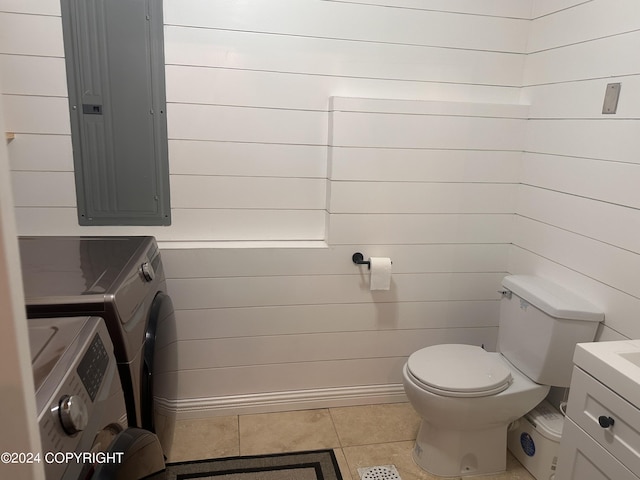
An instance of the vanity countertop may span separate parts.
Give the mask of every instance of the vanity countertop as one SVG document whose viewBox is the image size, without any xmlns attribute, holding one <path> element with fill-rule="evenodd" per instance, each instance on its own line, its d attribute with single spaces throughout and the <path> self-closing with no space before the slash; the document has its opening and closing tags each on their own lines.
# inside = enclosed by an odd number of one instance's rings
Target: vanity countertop
<svg viewBox="0 0 640 480">
<path fill-rule="evenodd" d="M 574 354 L 574 363 L 579 367 L 597 379 L 637 408 L 640 408 L 640 340 L 623 340 L 621 341 L 613 341 L 582 343 L 577 345 Z"/>
</svg>

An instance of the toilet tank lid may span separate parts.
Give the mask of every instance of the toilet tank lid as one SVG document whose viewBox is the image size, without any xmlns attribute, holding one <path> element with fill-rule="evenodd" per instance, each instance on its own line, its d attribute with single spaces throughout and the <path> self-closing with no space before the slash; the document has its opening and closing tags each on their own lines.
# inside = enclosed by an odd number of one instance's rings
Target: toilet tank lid
<svg viewBox="0 0 640 480">
<path fill-rule="evenodd" d="M 541 310 L 548 315 L 557 318 L 564 319 L 601 322 L 604 318 L 604 313 L 585 299 L 566 289 L 550 281 L 537 276 L 523 275 L 510 275 L 503 279 L 502 284 L 505 288 Z"/>
</svg>

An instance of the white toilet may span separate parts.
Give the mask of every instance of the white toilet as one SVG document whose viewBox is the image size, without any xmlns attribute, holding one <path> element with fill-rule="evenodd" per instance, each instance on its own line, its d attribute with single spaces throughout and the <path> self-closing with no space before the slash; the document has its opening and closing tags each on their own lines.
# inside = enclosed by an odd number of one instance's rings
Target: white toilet
<svg viewBox="0 0 640 480">
<path fill-rule="evenodd" d="M 551 386 L 569 387 L 575 343 L 593 341 L 599 323 L 604 317 L 603 313 L 585 300 L 557 285 L 538 277 L 515 275 L 504 277 L 502 284 L 505 288 L 501 302 L 497 354 L 472 345 L 446 344 L 423 348 L 410 356 L 403 369 L 403 382 L 407 397 L 422 419 L 413 454 L 416 463 L 431 474 L 446 477 L 489 474 L 504 471 L 506 467 L 507 428 L 510 423 L 531 410 L 545 398 Z"/>
</svg>

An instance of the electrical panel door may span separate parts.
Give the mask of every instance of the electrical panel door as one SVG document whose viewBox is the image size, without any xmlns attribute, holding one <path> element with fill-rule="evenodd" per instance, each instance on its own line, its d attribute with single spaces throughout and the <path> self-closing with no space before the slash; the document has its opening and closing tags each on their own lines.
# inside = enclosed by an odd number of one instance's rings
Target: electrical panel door
<svg viewBox="0 0 640 480">
<path fill-rule="evenodd" d="M 78 216 L 80 225 L 167 225 L 171 224 L 169 192 L 162 8 L 162 0 L 61 0 L 74 158 Z"/>
</svg>

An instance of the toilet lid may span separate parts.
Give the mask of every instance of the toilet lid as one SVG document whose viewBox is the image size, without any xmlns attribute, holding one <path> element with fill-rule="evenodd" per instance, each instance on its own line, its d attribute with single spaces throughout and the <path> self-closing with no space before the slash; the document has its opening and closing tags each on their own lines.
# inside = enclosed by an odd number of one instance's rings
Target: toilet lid
<svg viewBox="0 0 640 480">
<path fill-rule="evenodd" d="M 408 370 L 426 389 L 444 396 L 484 396 L 496 394 L 506 389 L 512 381 L 511 371 L 500 358 L 500 354 L 489 352 L 477 346 L 457 344 L 443 344 L 424 348 L 412 354 L 407 361 Z"/>
</svg>

